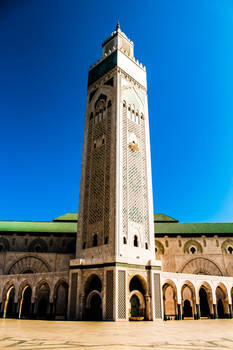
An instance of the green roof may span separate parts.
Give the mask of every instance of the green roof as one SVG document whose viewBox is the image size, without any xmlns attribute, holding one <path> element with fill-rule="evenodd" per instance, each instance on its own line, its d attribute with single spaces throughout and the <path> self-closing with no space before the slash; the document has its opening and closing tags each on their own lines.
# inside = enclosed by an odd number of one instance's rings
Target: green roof
<svg viewBox="0 0 233 350">
<path fill-rule="evenodd" d="M 55 221 L 63 221 L 68 222 L 66 221 L 73 222 L 77 222 L 78 218 L 78 214 L 76 213 L 68 213 L 66 214 L 65 214 L 54 219 L 52 220 Z"/>
<path fill-rule="evenodd" d="M 233 223 L 154 223 L 154 231 L 156 236 L 156 234 L 169 235 L 173 234 L 176 235 L 182 234 L 189 235 L 193 235 L 197 234 L 198 235 L 213 234 L 220 235 L 229 234 L 233 234 Z"/>
<path fill-rule="evenodd" d="M 160 236 L 168 235 L 169 236 L 183 235 L 187 236 L 198 235 L 219 235 L 219 236 L 228 234 L 233 235 L 233 223 L 180 223 L 175 219 L 164 214 L 154 214 L 154 229 L 155 235 Z M 52 222 L 8 221 L 0 221 L 0 232 L 25 232 L 50 233 L 71 233 L 75 234 L 77 231 L 77 227 L 78 213 L 68 213 L 54 219 Z"/>
<path fill-rule="evenodd" d="M 177 222 L 179 221 L 171 217 L 161 213 L 156 213 L 158 214 L 154 214 L 154 222 Z"/>
<path fill-rule="evenodd" d="M 73 233 L 77 232 L 77 223 L 75 222 L 34 222 L 14 221 L 0 221 L 0 232 L 4 232 L 8 231 L 13 232 L 33 232 L 58 233 Z"/>
</svg>

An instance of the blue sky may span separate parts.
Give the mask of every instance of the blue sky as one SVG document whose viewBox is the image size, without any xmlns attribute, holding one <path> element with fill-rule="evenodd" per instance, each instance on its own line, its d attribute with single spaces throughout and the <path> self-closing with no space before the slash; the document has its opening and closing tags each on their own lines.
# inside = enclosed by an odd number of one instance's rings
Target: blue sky
<svg viewBox="0 0 233 350">
<path fill-rule="evenodd" d="M 1 165 L 0 178 L 0 220 L 49 220 L 66 212 L 76 212 L 78 208 L 81 160 L 88 67 L 101 57 L 101 44 L 115 28 L 117 20 L 128 37 L 135 42 L 135 57 L 147 67 L 154 201 L 154 211 L 164 213 L 185 222 L 202 222 L 233 221 L 233 43 L 232 39 L 233 25 L 233 2 L 226 0 L 183 0 L 119 1 L 115 4 L 108 1 L 48 0 L 0 0 L 0 110 L 1 133 L 0 142 Z"/>
</svg>

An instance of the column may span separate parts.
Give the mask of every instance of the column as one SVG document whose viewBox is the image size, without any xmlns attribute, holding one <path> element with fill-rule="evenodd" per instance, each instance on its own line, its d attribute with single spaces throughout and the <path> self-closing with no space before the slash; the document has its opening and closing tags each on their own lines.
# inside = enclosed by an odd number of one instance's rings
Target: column
<svg viewBox="0 0 233 350">
<path fill-rule="evenodd" d="M 200 319 L 200 305 L 198 304 L 196 304 L 196 310 L 195 319 L 198 320 Z"/>
<path fill-rule="evenodd" d="M 232 304 L 229 304 L 229 318 L 231 318 L 232 320 L 233 316 Z"/>
<path fill-rule="evenodd" d="M 177 309 L 178 313 L 177 318 L 178 320 L 182 320 L 182 308 L 181 304 L 177 304 Z"/>
<path fill-rule="evenodd" d="M 213 304 L 213 317 L 214 319 L 218 319 L 218 315 L 217 306 L 216 304 Z"/>
</svg>

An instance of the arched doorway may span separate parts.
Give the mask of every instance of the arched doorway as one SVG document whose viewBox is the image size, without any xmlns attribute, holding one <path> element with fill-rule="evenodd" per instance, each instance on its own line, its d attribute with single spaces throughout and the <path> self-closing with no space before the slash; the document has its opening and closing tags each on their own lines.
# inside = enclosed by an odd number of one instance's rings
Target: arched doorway
<svg viewBox="0 0 233 350">
<path fill-rule="evenodd" d="M 133 294 L 130 300 L 131 308 L 131 316 L 134 317 L 139 317 L 140 315 L 140 311 L 139 313 L 140 307 L 140 302 L 138 297 L 134 294 L 134 296 Z"/>
<path fill-rule="evenodd" d="M 84 293 L 85 291 L 85 306 L 83 312 L 83 319 L 92 321 L 96 320 L 102 320 L 102 298 L 101 294 L 102 288 L 102 283 L 100 279 L 97 275 L 93 274 L 93 275 L 89 276 L 85 284 Z"/>
<path fill-rule="evenodd" d="M 199 291 L 200 305 L 200 316 L 203 317 L 210 317 L 210 309 L 208 297 L 206 290 L 204 287 L 201 287 Z"/>
<path fill-rule="evenodd" d="M 147 293 L 147 286 L 146 282 L 143 278 L 143 277 L 136 275 L 130 280 L 129 289 L 131 293 L 130 294 L 130 306 L 129 319 L 132 320 L 138 320 L 149 319 L 149 316 L 146 311 L 146 299 L 145 297 Z M 149 309 L 149 304 L 148 307 Z"/>
<path fill-rule="evenodd" d="M 164 312 L 164 319 L 167 320 L 173 320 L 177 318 L 177 290 L 175 284 L 171 281 L 167 281 L 163 286 L 163 292 Z"/>
<path fill-rule="evenodd" d="M 191 282 L 187 281 L 183 286 L 181 290 L 182 301 L 183 311 L 183 318 L 190 318 L 194 317 L 195 303 L 195 292 L 194 287 Z"/>
<path fill-rule="evenodd" d="M 221 283 L 216 289 L 216 298 L 217 310 L 218 318 L 222 319 L 224 318 L 228 318 L 229 316 L 229 305 L 227 295 L 227 290 L 225 286 Z"/>
<path fill-rule="evenodd" d="M 94 321 L 98 321 L 102 320 L 102 300 L 100 295 L 94 291 L 90 297 L 89 303 L 89 320 Z"/>
<path fill-rule="evenodd" d="M 185 300 L 184 301 L 183 311 L 183 315 L 184 319 L 186 317 L 193 317 L 192 307 L 190 302 L 191 301 L 187 299 Z"/>
<path fill-rule="evenodd" d="M 30 286 L 28 285 L 26 286 L 25 286 L 22 292 L 21 301 L 20 303 L 19 318 L 31 318 L 31 302 L 32 290 Z"/>
<path fill-rule="evenodd" d="M 55 303 L 55 318 L 58 319 L 66 319 L 67 312 L 68 294 L 68 284 L 65 282 L 61 282 L 56 289 L 55 298 L 56 298 Z"/>
<path fill-rule="evenodd" d="M 13 284 L 8 290 L 6 294 L 6 298 L 4 308 L 3 318 L 10 318 L 15 317 L 14 302 L 15 292 L 15 288 Z"/>
<path fill-rule="evenodd" d="M 40 319 L 48 319 L 49 317 L 49 299 L 50 291 L 49 287 L 47 283 L 42 283 L 44 284 L 41 284 L 38 290 L 37 299 L 37 318 Z"/>
</svg>

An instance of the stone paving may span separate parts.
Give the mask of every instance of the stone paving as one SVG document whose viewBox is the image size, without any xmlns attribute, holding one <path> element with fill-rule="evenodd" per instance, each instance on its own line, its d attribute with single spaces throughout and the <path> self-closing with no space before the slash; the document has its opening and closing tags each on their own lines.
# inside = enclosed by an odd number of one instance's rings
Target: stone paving
<svg viewBox="0 0 233 350">
<path fill-rule="evenodd" d="M 0 319 L 0 349 L 39 350 L 63 349 L 88 350 L 146 350 L 175 349 L 189 350 L 233 349 L 233 320 L 204 320 L 194 321 L 194 320 L 162 322 L 122 322 L 118 323 L 108 322 L 77 322 L 22 320 Z"/>
</svg>

